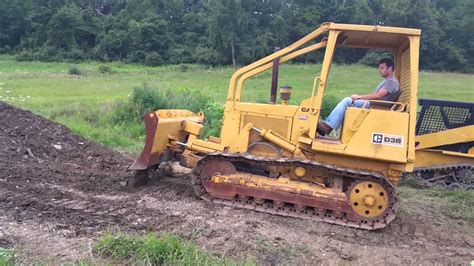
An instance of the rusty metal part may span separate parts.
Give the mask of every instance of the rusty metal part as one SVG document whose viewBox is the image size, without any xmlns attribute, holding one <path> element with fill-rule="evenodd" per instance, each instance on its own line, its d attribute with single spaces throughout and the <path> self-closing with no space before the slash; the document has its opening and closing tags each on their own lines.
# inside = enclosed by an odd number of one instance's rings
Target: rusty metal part
<svg viewBox="0 0 474 266">
<path fill-rule="evenodd" d="M 263 155 L 276 158 L 281 158 L 282 154 L 280 150 L 276 145 L 266 141 L 258 141 L 249 145 L 247 152 L 250 154 L 257 155 Z"/>
<path fill-rule="evenodd" d="M 144 116 L 144 120 L 146 132 L 146 136 L 145 145 L 143 150 L 139 157 L 130 167 L 131 170 L 145 170 L 151 165 L 158 163 L 163 155 L 162 153 L 152 153 L 152 148 L 153 146 L 155 133 L 157 129 L 159 117 L 150 115 L 153 113 L 149 113 Z"/>
<path fill-rule="evenodd" d="M 219 161 L 212 164 L 201 165 L 200 172 L 200 177 L 204 179 L 210 179 L 215 173 L 219 173 L 224 175 L 229 174 L 233 174 L 237 172 L 235 168 L 232 163 L 225 161 Z M 193 176 L 192 181 L 194 191 L 197 195 L 201 197 L 205 194 L 207 194 L 206 190 L 203 185 L 200 179 L 196 179 L 194 174 Z M 219 197 L 220 196 L 226 196 L 218 191 L 211 196 Z"/>
<path fill-rule="evenodd" d="M 158 165 L 149 166 L 146 170 L 136 170 L 132 172 L 134 173 L 125 183 L 125 188 L 133 188 L 145 185 L 148 181 L 161 179 L 161 178 L 172 175 L 173 171 L 172 167 L 169 160 Z"/>
<path fill-rule="evenodd" d="M 456 165 L 451 165 L 432 167 L 427 167 L 415 169 L 411 175 L 405 175 L 404 178 L 413 177 L 424 185 L 428 187 L 442 187 L 450 189 L 457 189 L 474 190 L 474 166 L 466 164 L 458 164 Z"/>
<path fill-rule="evenodd" d="M 192 179 L 193 187 L 199 197 L 208 201 L 234 207 L 250 209 L 267 213 L 326 222 L 356 228 L 372 230 L 385 227 L 394 219 L 398 208 L 398 193 L 395 187 L 383 176 L 379 174 L 361 170 L 350 169 L 319 163 L 314 161 L 289 158 L 274 159 L 263 157 L 258 157 L 248 154 L 237 154 L 213 153 L 202 158 L 193 170 Z M 291 168 L 300 167 L 307 169 L 317 168 L 335 177 L 343 177 L 355 184 L 362 182 L 370 182 L 378 185 L 385 190 L 388 204 L 381 214 L 376 217 L 365 217 L 357 214 L 351 206 L 349 200 L 341 202 L 334 200 L 277 191 L 264 190 L 247 186 L 225 183 L 215 183 L 210 180 L 216 173 L 233 175 L 238 172 L 233 165 L 246 164 L 252 167 L 263 166 L 274 167 L 278 166 Z"/>
<path fill-rule="evenodd" d="M 181 166 L 189 168 L 193 168 L 202 157 L 203 156 L 200 156 L 188 151 L 186 151 L 182 153 L 179 159 L 179 162 Z"/>
</svg>

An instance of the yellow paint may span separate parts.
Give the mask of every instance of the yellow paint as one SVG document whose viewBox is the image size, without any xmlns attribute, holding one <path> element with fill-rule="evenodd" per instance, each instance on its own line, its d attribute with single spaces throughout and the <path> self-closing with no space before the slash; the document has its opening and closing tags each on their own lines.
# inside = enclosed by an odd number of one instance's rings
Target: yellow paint
<svg viewBox="0 0 474 266">
<path fill-rule="evenodd" d="M 466 126 L 453 129 L 432 133 L 416 136 L 416 141 L 418 144 L 416 150 L 431 148 L 439 146 L 447 145 L 466 142 L 474 141 L 474 125 Z"/>
<path fill-rule="evenodd" d="M 170 140 L 183 142 L 186 141 L 186 136 L 190 133 L 185 131 L 187 122 L 189 122 L 188 129 L 193 128 L 192 132 L 195 132 L 196 128 L 199 128 L 199 125 L 192 126 L 191 124 L 202 124 L 204 120 L 204 115 L 200 114 L 196 114 L 190 111 L 184 110 L 160 110 L 150 113 L 150 117 L 158 116 L 158 121 L 157 128 L 155 132 L 154 140 L 152 148 L 152 153 L 162 152 L 171 146 Z"/>
<path fill-rule="evenodd" d="M 296 145 L 293 144 L 280 135 L 277 134 L 273 132 L 269 129 L 268 130 L 264 129 L 262 129 L 260 133 L 260 136 L 272 143 L 273 143 L 282 148 L 296 155 L 300 155 L 301 153 Z"/>
<path fill-rule="evenodd" d="M 211 181 L 215 183 L 227 183 L 246 186 L 252 188 L 256 188 L 271 191 L 285 192 L 294 194 L 332 199 L 338 201 L 346 201 L 348 197 L 344 193 L 333 188 L 327 188 L 323 186 L 306 182 L 292 180 L 287 177 L 271 178 L 259 175 L 244 173 L 239 173 L 225 176 L 221 175 L 216 175 L 212 176 Z"/>
<path fill-rule="evenodd" d="M 374 182 L 369 181 L 365 181 L 356 184 L 352 189 L 349 196 L 352 209 L 359 215 L 366 218 L 372 218 L 380 216 L 387 208 L 389 204 L 389 200 L 387 191 L 379 184 Z"/>
<path fill-rule="evenodd" d="M 301 167 L 296 167 L 294 171 L 296 176 L 298 177 L 302 177 L 304 176 L 306 171 L 305 168 Z"/>
<path fill-rule="evenodd" d="M 469 154 L 452 152 L 436 150 L 425 149 L 423 150 L 417 150 L 416 153 L 415 169 L 427 167 L 440 166 L 447 166 L 452 165 L 467 164 L 474 165 L 474 154 Z"/>
</svg>

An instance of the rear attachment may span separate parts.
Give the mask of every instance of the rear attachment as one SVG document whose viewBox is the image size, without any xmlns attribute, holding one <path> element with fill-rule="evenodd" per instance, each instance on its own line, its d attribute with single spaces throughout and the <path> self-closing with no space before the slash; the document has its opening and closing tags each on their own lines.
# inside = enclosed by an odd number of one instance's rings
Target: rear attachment
<svg viewBox="0 0 474 266">
<path fill-rule="evenodd" d="M 235 207 L 255 210 L 285 216 L 308 219 L 370 230 L 382 228 L 388 225 L 395 217 L 398 207 L 398 194 L 394 186 L 382 176 L 376 173 L 343 168 L 322 164 L 312 161 L 287 158 L 276 159 L 247 155 L 235 155 L 220 153 L 215 153 L 206 156 L 198 162 L 193 171 L 192 184 L 197 195 L 203 199 L 209 201 Z"/>
<path fill-rule="evenodd" d="M 462 102 L 447 101 L 427 99 L 419 99 L 419 104 L 421 109 L 418 115 L 416 127 L 416 135 L 422 135 L 467 126 L 474 125 L 474 118 L 473 114 L 474 110 L 474 103 Z"/>
<path fill-rule="evenodd" d="M 474 103 L 445 101 L 438 100 L 420 99 L 419 102 L 421 109 L 418 115 L 416 127 L 417 141 L 415 168 L 412 174 L 405 174 L 404 178 L 407 179 L 413 178 L 426 186 L 430 187 L 434 186 L 452 189 L 465 189 L 470 190 L 474 189 L 474 177 L 473 173 L 474 165 Z"/>
</svg>

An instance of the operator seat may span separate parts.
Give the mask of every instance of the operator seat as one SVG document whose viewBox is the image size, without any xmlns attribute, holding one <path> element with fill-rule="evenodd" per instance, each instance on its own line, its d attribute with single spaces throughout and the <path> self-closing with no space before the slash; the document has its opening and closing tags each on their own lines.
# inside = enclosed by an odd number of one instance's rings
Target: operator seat
<svg viewBox="0 0 474 266">
<path fill-rule="evenodd" d="M 400 88 L 395 92 L 394 93 L 394 101 L 373 100 L 369 100 L 371 108 L 378 109 L 396 111 L 402 112 L 405 110 L 406 104 L 399 102 L 398 101 L 402 92 L 401 88 Z"/>
</svg>

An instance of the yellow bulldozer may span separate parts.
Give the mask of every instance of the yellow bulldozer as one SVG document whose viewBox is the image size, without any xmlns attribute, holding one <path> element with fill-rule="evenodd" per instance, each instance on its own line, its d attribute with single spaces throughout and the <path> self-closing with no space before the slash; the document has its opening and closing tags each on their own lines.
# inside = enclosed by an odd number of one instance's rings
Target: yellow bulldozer
<svg viewBox="0 0 474 266">
<path fill-rule="evenodd" d="M 162 162 L 177 161 L 183 166 L 192 169 L 190 180 L 197 196 L 210 202 L 241 208 L 371 230 L 385 227 L 395 218 L 399 204 L 397 184 L 402 174 L 415 171 L 419 175 L 442 179 L 445 172 L 453 173 L 470 171 L 474 163 L 474 131 L 472 110 L 459 116 L 456 107 L 450 107 L 440 113 L 438 118 L 448 123 L 441 125 L 430 117 L 434 111 L 421 110 L 422 117 L 417 128 L 418 107 L 417 101 L 420 30 L 394 27 L 326 23 L 291 45 L 236 71 L 231 77 L 224 112 L 220 137 L 199 138 L 205 118 L 203 114 L 184 110 L 156 110 L 145 115 L 146 140 L 143 151 L 130 168 L 142 177 L 156 171 Z M 400 82 L 401 94 L 396 102 L 370 101 L 370 107 L 347 108 L 339 138 L 319 137 L 317 130 L 330 69 L 335 51 L 344 48 L 382 49 L 393 53 L 396 77 Z M 278 65 L 319 49 L 325 49 L 320 75 L 313 79 L 310 97 L 295 105 L 289 104 L 292 88 L 286 85 L 280 88 L 281 100 L 277 101 Z M 268 70 L 273 70 L 269 103 L 241 102 L 245 80 Z M 432 102 L 422 106 L 431 108 L 436 105 Z M 460 148 L 453 147 L 459 144 L 466 144 Z"/>
</svg>

